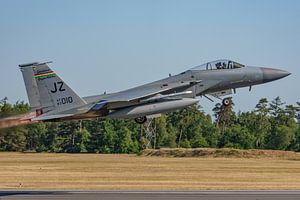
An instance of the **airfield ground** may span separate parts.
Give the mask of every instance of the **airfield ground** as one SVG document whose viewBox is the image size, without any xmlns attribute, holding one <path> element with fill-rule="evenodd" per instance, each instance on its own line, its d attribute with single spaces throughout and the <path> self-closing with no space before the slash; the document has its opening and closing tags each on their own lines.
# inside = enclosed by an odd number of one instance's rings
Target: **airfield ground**
<svg viewBox="0 0 300 200">
<path fill-rule="evenodd" d="M 284 157 L 260 157 L 256 158 L 232 157 L 215 157 L 211 156 L 203 157 L 195 157 L 153 156 L 146 152 L 148 156 L 124 155 L 80 154 L 25 153 L 0 153 L 0 189 L 59 189 L 126 190 L 198 190 L 202 189 L 209 190 L 234 190 L 238 189 L 267 190 L 300 190 L 300 158 L 299 154 L 295 154 Z"/>
</svg>

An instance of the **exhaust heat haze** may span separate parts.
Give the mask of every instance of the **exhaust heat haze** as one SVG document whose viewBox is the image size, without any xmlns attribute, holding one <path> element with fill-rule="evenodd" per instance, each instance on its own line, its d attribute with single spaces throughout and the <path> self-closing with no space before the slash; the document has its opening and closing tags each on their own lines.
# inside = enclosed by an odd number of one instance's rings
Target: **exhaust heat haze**
<svg viewBox="0 0 300 200">
<path fill-rule="evenodd" d="M 37 121 L 32 121 L 31 122 L 30 117 L 35 117 L 35 113 L 33 112 L 31 113 L 29 113 L 21 115 L 14 116 L 0 119 L 0 129 L 14 127 L 14 126 L 18 126 L 22 125 L 29 124 L 37 123 Z"/>
</svg>

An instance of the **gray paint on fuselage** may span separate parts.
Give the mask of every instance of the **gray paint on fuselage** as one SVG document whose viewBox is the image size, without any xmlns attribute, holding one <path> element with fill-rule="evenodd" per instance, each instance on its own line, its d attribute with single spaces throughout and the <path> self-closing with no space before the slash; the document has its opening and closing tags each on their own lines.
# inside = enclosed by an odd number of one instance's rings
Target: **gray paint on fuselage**
<svg viewBox="0 0 300 200">
<path fill-rule="evenodd" d="M 107 94 L 85 97 L 83 98 L 86 102 L 91 103 L 95 103 L 99 101 L 104 99 L 110 101 L 114 99 L 117 99 L 121 96 L 128 95 L 128 93 L 138 93 L 146 88 L 154 88 L 163 87 L 163 85 L 182 82 L 202 81 L 194 86 L 196 91 L 196 96 L 206 94 L 212 92 L 234 88 L 238 88 L 253 85 L 259 84 L 263 83 L 263 74 L 261 69 L 257 67 L 242 67 L 244 68 L 231 69 L 197 70 L 188 70 L 182 73 L 169 77 L 156 81 L 126 90 L 119 92 Z M 127 102 L 125 101 L 116 103 L 116 108 L 138 104 L 140 102 Z M 164 93 L 176 92 L 181 92 L 188 89 L 180 90 L 173 89 Z M 164 94 L 162 91 L 161 94 Z"/>
</svg>

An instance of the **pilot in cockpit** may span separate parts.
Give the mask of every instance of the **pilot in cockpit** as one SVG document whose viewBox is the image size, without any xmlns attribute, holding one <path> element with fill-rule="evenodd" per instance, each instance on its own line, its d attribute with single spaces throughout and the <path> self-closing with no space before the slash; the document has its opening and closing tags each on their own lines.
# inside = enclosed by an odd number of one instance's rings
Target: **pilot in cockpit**
<svg viewBox="0 0 300 200">
<path fill-rule="evenodd" d="M 217 69 L 221 69 L 222 67 L 221 66 L 221 62 L 216 63 L 215 65 Z"/>
<path fill-rule="evenodd" d="M 226 69 L 226 63 L 224 61 L 222 64 L 222 69 Z"/>
</svg>

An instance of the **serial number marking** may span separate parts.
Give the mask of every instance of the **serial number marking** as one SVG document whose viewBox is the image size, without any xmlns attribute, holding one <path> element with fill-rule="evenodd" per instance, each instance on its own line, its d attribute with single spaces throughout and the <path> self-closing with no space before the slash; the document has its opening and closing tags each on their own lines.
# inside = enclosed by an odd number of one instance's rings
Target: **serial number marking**
<svg viewBox="0 0 300 200">
<path fill-rule="evenodd" d="M 73 99 L 70 95 L 69 97 L 58 98 L 57 100 L 57 104 L 58 106 L 68 104 L 72 104 L 73 103 Z"/>
</svg>

